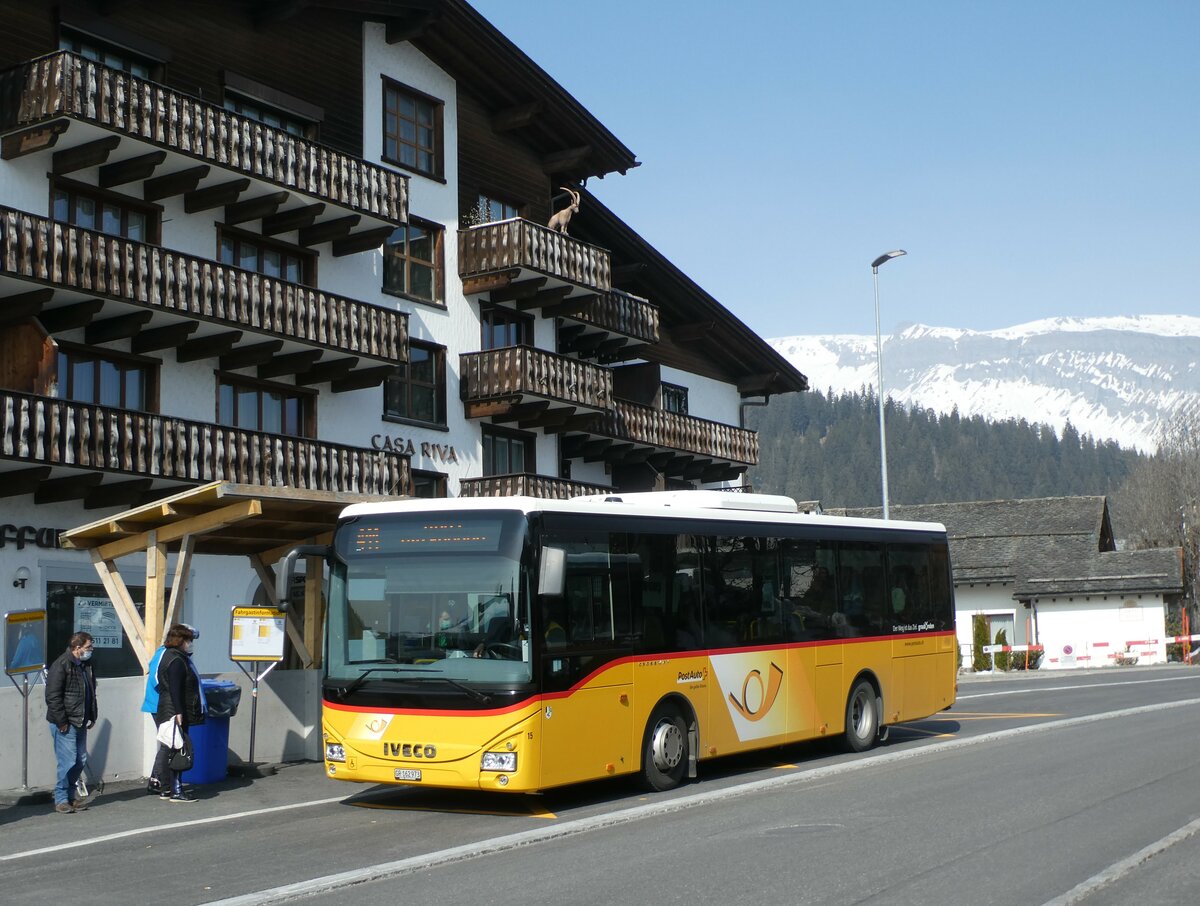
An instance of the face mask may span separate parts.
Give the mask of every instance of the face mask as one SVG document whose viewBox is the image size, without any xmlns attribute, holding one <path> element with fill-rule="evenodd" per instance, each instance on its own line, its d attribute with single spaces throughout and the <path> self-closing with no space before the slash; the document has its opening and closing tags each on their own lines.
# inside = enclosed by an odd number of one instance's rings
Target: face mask
<svg viewBox="0 0 1200 906">
<path fill-rule="evenodd" d="M 447 619 L 440 620 L 440 629 L 445 630 L 451 628 L 451 620 Z"/>
<path fill-rule="evenodd" d="M 182 645 L 184 652 L 190 655 L 193 651 L 193 647 L 194 647 L 192 642 L 187 642 Z"/>
<path fill-rule="evenodd" d="M 93 654 L 93 650 L 86 650 L 80 653 L 80 661 L 86 661 L 90 660 Z"/>
</svg>

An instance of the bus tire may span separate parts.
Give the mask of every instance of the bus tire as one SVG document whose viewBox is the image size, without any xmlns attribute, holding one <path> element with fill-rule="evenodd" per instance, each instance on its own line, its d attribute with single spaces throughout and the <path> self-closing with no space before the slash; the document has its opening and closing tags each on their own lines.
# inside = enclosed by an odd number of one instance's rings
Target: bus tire
<svg viewBox="0 0 1200 906">
<path fill-rule="evenodd" d="M 847 702 L 845 720 L 845 742 L 848 749 L 853 752 L 864 752 L 872 748 L 876 743 L 879 731 L 879 708 L 876 690 L 870 681 L 860 678 L 853 687 Z"/>
<path fill-rule="evenodd" d="M 650 790 L 662 792 L 672 789 L 679 785 L 685 776 L 688 765 L 688 729 L 683 716 L 677 707 L 662 702 L 655 709 L 647 725 L 644 738 L 642 757 L 642 777 L 645 784 Z"/>
</svg>

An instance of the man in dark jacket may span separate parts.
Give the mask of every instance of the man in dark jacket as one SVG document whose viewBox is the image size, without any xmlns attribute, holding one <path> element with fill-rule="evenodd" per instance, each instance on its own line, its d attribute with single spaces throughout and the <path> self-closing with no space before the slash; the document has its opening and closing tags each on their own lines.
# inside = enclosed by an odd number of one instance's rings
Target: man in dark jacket
<svg viewBox="0 0 1200 906">
<path fill-rule="evenodd" d="M 95 676 L 90 660 L 93 650 L 93 638 L 88 632 L 76 632 L 70 639 L 66 650 L 48 668 L 45 691 L 48 721 L 51 725 L 57 766 L 57 777 L 54 794 L 56 812 L 66 814 L 87 808 L 87 802 L 76 798 L 76 785 L 87 763 L 87 733 L 94 725 L 98 714 Z"/>
</svg>

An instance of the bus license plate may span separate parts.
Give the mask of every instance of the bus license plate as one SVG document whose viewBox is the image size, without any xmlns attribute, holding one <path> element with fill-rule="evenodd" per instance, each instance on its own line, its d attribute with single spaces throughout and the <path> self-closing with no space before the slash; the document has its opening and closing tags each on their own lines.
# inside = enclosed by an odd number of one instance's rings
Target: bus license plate
<svg viewBox="0 0 1200 906">
<path fill-rule="evenodd" d="M 422 778 L 422 771 L 419 769 L 395 769 L 394 774 L 394 779 L 400 781 L 420 781 Z"/>
</svg>

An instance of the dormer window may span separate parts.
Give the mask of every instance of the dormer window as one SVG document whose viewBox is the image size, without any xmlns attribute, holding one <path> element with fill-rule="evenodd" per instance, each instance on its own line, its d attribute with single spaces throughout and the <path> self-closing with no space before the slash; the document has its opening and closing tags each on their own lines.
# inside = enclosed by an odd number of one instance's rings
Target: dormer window
<svg viewBox="0 0 1200 906">
<path fill-rule="evenodd" d="M 73 52 L 110 68 L 126 72 L 134 76 L 148 80 L 155 77 L 162 65 L 161 61 L 145 55 L 129 48 L 64 25 L 60 30 L 59 49 Z"/>
<path fill-rule="evenodd" d="M 283 130 L 300 138 L 315 139 L 319 137 L 319 127 L 324 117 L 323 108 L 233 72 L 225 71 L 224 75 L 224 95 L 223 102 L 225 109 L 271 127 Z"/>
</svg>

